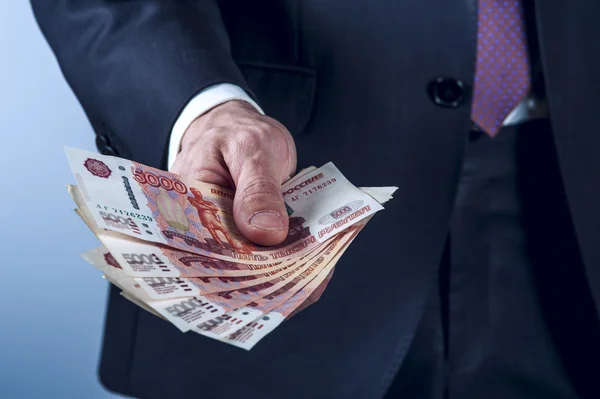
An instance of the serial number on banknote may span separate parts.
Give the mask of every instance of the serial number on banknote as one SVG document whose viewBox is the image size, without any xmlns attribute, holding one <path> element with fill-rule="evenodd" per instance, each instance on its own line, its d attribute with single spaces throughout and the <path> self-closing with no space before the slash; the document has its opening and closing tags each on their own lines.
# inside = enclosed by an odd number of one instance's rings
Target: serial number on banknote
<svg viewBox="0 0 600 399">
<path fill-rule="evenodd" d="M 303 191 L 303 195 L 306 197 L 313 194 L 326 187 L 336 182 L 336 178 L 332 178 L 328 180 L 306 191 Z"/>
</svg>

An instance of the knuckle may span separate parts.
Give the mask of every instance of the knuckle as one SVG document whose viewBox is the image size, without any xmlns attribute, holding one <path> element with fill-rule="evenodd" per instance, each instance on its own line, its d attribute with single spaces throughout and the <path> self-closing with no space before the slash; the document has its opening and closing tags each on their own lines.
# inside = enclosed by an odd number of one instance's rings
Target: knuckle
<svg viewBox="0 0 600 399">
<path fill-rule="evenodd" d="M 265 121 L 260 120 L 253 121 L 251 126 L 246 126 L 238 132 L 236 133 L 239 143 L 249 145 L 266 145 L 271 143 L 275 140 L 279 140 L 282 136 L 277 128 Z"/>
<path fill-rule="evenodd" d="M 244 129 L 235 133 L 235 142 L 237 146 L 249 150 L 254 153 L 261 145 L 264 141 L 261 136 L 256 130 L 250 129 Z"/>
<path fill-rule="evenodd" d="M 272 129 L 276 129 L 278 131 L 283 135 L 291 135 L 288 129 L 279 121 L 273 118 L 268 117 L 269 122 Z"/>
<path fill-rule="evenodd" d="M 265 138 L 273 135 L 273 131 L 277 129 L 271 124 L 263 120 L 258 120 L 255 124 L 254 129 L 255 127 L 256 133 L 256 134 L 260 136 Z"/>
</svg>

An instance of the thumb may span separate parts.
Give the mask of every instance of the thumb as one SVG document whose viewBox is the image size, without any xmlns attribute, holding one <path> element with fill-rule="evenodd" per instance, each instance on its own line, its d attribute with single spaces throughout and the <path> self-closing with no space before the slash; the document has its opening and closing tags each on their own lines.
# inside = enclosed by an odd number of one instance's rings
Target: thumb
<svg viewBox="0 0 600 399">
<path fill-rule="evenodd" d="M 288 217 L 281 192 L 281 176 L 282 168 L 278 168 L 265 158 L 258 160 L 249 160 L 244 163 L 236 180 L 236 192 L 234 200 L 234 219 L 237 227 L 246 238 L 260 245 L 275 245 L 281 243 L 286 237 L 288 233 Z"/>
</svg>

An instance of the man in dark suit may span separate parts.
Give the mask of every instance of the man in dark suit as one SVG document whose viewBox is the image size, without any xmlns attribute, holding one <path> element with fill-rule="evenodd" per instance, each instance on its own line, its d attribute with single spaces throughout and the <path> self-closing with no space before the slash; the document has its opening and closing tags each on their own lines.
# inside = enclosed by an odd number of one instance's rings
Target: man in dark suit
<svg viewBox="0 0 600 399">
<path fill-rule="evenodd" d="M 333 161 L 355 185 L 395 185 L 401 188 L 381 216 L 374 219 L 345 255 L 319 304 L 293 317 L 248 353 L 177 329 L 121 299 L 115 290 L 111 290 L 99 378 L 111 390 L 145 398 L 513 398 L 600 398 L 600 245 L 596 244 L 600 233 L 600 115 L 598 109 L 600 90 L 600 2 L 579 0 L 451 0 L 267 0 L 261 1 L 209 0 L 183 1 L 33 0 L 34 11 L 42 29 L 96 133 L 98 150 L 236 188 L 235 219 L 244 235 L 261 244 L 275 244 L 284 239 L 288 225 L 278 186 L 299 167 Z"/>
</svg>

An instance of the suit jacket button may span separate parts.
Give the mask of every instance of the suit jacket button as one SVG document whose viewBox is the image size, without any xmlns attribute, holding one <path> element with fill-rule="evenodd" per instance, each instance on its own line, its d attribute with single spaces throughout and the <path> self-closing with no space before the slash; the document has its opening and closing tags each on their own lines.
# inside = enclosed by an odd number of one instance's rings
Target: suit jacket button
<svg viewBox="0 0 600 399">
<path fill-rule="evenodd" d="M 97 148 L 100 152 L 100 153 L 104 155 L 111 156 L 116 155 L 116 151 L 110 146 L 106 137 L 102 135 L 97 135 L 96 138 L 95 143 Z"/>
<path fill-rule="evenodd" d="M 428 88 L 428 92 L 433 102 L 440 107 L 449 108 L 456 108 L 463 104 L 467 94 L 467 90 L 463 82 L 459 80 L 451 78 L 439 77 L 429 83 Z"/>
<path fill-rule="evenodd" d="M 114 156 L 117 155 L 115 150 L 110 146 L 105 146 L 100 151 L 102 155 L 110 156 Z"/>
</svg>

